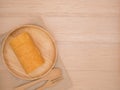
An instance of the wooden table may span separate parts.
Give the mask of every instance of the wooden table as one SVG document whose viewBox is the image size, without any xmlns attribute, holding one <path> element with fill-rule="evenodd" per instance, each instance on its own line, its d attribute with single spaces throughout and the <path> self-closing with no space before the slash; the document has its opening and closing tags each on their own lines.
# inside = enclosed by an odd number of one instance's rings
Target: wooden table
<svg viewBox="0 0 120 90">
<path fill-rule="evenodd" d="M 56 39 L 58 47 L 61 57 L 68 72 L 73 82 L 74 87 L 69 90 L 120 90 L 120 0 L 0 0 L 0 32 L 2 35 L 2 33 L 7 31 L 12 27 L 16 24 L 14 23 L 20 24 L 24 22 L 29 23 L 28 19 L 33 22 L 33 23 L 38 21 L 39 22 L 41 15 L 46 25 L 53 34 Z"/>
</svg>

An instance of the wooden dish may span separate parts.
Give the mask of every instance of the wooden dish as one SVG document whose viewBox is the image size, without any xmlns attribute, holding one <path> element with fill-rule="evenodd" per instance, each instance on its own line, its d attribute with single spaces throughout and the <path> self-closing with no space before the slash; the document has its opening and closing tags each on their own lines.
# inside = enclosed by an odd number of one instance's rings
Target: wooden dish
<svg viewBox="0 0 120 90">
<path fill-rule="evenodd" d="M 2 47 L 2 57 L 5 64 L 10 72 L 14 75 L 19 78 L 28 80 L 32 80 L 36 79 L 41 78 L 47 74 L 47 73 L 51 71 L 54 66 L 56 62 L 57 52 L 56 53 L 56 48 L 54 40 L 50 34 L 49 32 L 48 32 L 43 28 L 39 26 L 33 25 L 25 25 L 23 26 L 22 26 L 18 28 L 7 33 L 4 39 L 3 38 Z M 45 63 L 41 66 L 35 70 L 31 73 L 30 74 L 26 74 L 15 54 L 11 47 L 10 48 L 9 41 L 10 41 L 12 37 L 17 35 L 22 32 L 28 32 L 31 36 L 38 48 L 40 49 L 41 53 L 45 60 Z"/>
</svg>

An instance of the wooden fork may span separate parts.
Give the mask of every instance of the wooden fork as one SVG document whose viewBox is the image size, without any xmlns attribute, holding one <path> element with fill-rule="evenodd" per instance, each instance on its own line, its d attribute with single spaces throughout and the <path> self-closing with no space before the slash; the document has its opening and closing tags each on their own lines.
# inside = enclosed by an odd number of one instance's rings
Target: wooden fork
<svg viewBox="0 0 120 90">
<path fill-rule="evenodd" d="M 16 87 L 15 90 L 24 90 L 42 81 L 46 81 L 53 80 L 61 76 L 62 76 L 62 72 L 61 69 L 57 68 L 54 68 L 46 77 L 36 80 L 32 81 L 20 86 Z"/>
</svg>

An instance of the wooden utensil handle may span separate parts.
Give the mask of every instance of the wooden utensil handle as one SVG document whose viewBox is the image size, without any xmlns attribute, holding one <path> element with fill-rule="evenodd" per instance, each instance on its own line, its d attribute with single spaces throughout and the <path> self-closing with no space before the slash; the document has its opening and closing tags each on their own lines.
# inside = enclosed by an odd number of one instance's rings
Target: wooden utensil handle
<svg viewBox="0 0 120 90">
<path fill-rule="evenodd" d="M 15 88 L 15 90 L 23 90 L 34 85 L 39 82 L 46 80 L 46 78 L 44 78 L 42 79 L 34 80 L 34 81 L 26 83 L 26 84 L 20 86 Z"/>
<path fill-rule="evenodd" d="M 46 88 L 50 86 L 50 84 L 53 84 L 49 82 L 51 81 L 50 80 L 48 81 L 44 84 L 44 85 L 37 89 L 35 90 L 44 90 Z"/>
</svg>

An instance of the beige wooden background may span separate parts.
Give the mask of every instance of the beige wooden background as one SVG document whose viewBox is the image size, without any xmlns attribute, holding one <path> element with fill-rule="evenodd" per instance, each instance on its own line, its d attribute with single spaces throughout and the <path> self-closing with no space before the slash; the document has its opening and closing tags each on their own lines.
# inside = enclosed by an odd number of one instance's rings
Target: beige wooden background
<svg viewBox="0 0 120 90">
<path fill-rule="evenodd" d="M 1 35 L 4 32 L 9 30 L 11 26 L 14 26 L 14 22 L 21 23 L 27 19 L 28 17 L 31 21 L 35 21 L 35 16 L 39 22 L 39 18 L 41 15 L 46 25 L 53 34 L 56 39 L 58 47 L 61 57 L 68 72 L 73 82 L 74 87 L 69 90 L 120 90 L 120 0 L 0 0 L 0 31 Z"/>
</svg>

